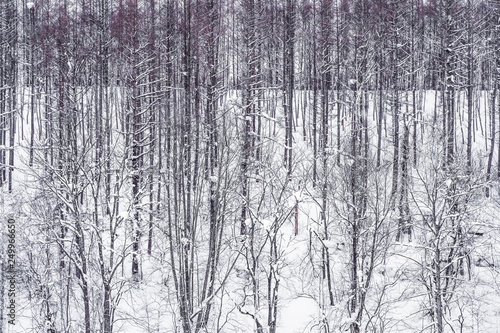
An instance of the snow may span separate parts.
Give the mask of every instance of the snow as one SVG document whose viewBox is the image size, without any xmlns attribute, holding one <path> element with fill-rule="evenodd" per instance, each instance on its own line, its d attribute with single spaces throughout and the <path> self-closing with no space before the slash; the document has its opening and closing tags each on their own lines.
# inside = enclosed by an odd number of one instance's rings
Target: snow
<svg viewBox="0 0 500 333">
<path fill-rule="evenodd" d="M 273 222 L 271 220 L 267 219 L 261 219 L 260 222 L 264 228 L 265 229 L 269 231 L 271 228 L 273 224 Z"/>
<path fill-rule="evenodd" d="M 26 5 L 28 9 L 30 9 L 34 8 L 35 4 L 36 3 L 29 1 L 31 2 L 27 2 Z"/>
<path fill-rule="evenodd" d="M 251 316 L 241 313 L 238 308 L 257 317 L 263 324 L 267 323 L 267 275 L 272 269 L 279 284 L 277 333 L 324 332 L 327 322 L 331 332 L 345 331 L 355 314 L 348 314 L 350 264 L 349 219 L 350 208 L 342 204 L 346 189 L 342 187 L 343 169 L 355 160 L 344 157 L 342 167 L 332 166 L 331 171 L 337 181 L 330 184 L 327 216 L 329 239 L 323 239 L 324 227 L 321 217 L 321 192 L 310 185 L 311 147 L 295 137 L 294 152 L 298 161 L 298 173 L 303 172 L 300 184 L 291 182 L 281 198 L 279 189 L 285 178 L 279 153 L 269 154 L 269 174 L 264 166 L 251 182 L 250 200 L 258 201 L 261 193 L 267 191 L 259 210 L 255 209 L 245 223 L 248 227 L 255 221 L 254 249 L 258 255 L 255 272 L 251 272 L 250 237 L 241 242 L 238 234 L 240 198 L 237 183 L 227 192 L 229 210 L 224 230 L 220 265 L 215 275 L 217 287 L 224 282 L 224 287 L 210 299 L 215 314 L 220 314 L 224 325 L 220 332 L 254 333 L 255 323 Z M 431 321 L 424 311 L 429 304 L 424 283 L 431 280 L 432 265 L 429 253 L 433 252 L 432 233 L 427 228 L 421 215 L 432 214 L 431 205 L 426 199 L 418 177 L 413 169 L 414 198 L 412 202 L 414 233 L 411 244 L 405 237 L 398 243 L 394 242 L 395 224 L 400 211 L 390 211 L 383 223 L 383 237 L 378 240 L 386 246 L 377 255 L 372 284 L 363 291 L 367 292 L 367 312 L 380 311 L 372 320 L 385 325 L 385 333 L 425 332 Z M 145 255 L 145 247 L 141 248 L 143 280 L 136 284 L 124 273 L 113 280 L 114 286 L 124 284 L 123 300 L 117 306 L 115 330 L 120 333 L 180 331 L 178 299 L 174 288 L 165 215 L 157 220 L 162 232 L 155 233 L 155 244 L 152 256 Z M 466 332 L 499 332 L 500 314 L 496 304 L 500 304 L 498 268 L 488 263 L 499 263 L 500 243 L 497 198 L 476 203 L 476 211 L 467 218 L 468 230 L 472 232 L 479 230 L 483 235 L 474 235 L 474 248 L 469 249 L 472 263 L 471 280 L 463 276 L 456 300 L 450 307 L 447 319 L 455 325 L 459 314 L 467 318 Z M 42 219 L 43 207 L 35 206 L 44 199 L 30 192 L 36 182 L 26 174 L 18 174 L 27 185 L 7 198 L 13 202 L 6 209 L 19 218 L 19 232 L 26 233 L 23 256 L 27 258 L 26 253 L 43 253 L 46 235 L 35 227 L 46 224 L 51 218 Z M 201 284 L 208 256 L 208 227 L 203 184 L 199 189 L 200 205 L 195 208 L 199 216 L 197 233 L 189 251 L 195 251 L 195 284 Z M 19 303 L 29 304 L 20 309 L 18 326 L 9 328 L 10 332 L 31 332 L 41 303 L 28 299 L 28 289 L 22 289 Z M 130 265 L 130 223 L 122 223 L 116 232 L 119 236 L 113 252 L 117 257 L 126 252 L 124 268 Z M 325 245 L 329 251 L 335 307 L 328 304 L 328 288 L 323 273 L 325 259 L 323 251 Z M 362 220 L 362 245 L 366 248 L 375 229 L 372 219 Z M 422 122 L 428 121 L 434 106 L 434 92 L 425 92 Z M 270 232 L 275 225 L 277 230 L 277 259 L 271 261 Z M 47 272 L 41 263 L 31 263 L 43 273 L 55 273 L 49 279 L 51 288 L 57 289 L 56 272 Z M 88 276 L 96 296 L 101 289 L 98 275 L 92 272 Z M 451 177 L 442 177 L 438 183 L 439 191 L 446 192 L 453 183 Z M 130 215 L 127 204 L 122 204 L 117 219 L 128 220 Z M 386 194 L 382 193 L 378 198 L 370 197 L 369 210 L 382 203 Z M 111 193 L 112 198 L 119 197 L 126 203 L 129 195 L 125 190 L 120 193 Z M 207 300 L 197 300 L 193 307 L 197 311 L 207 304 Z M 174 257 L 187 250 L 188 246 L 174 247 Z M 80 289 L 76 286 L 72 292 L 77 300 L 74 306 L 79 306 Z M 273 126 L 279 120 L 281 109 L 275 118 L 263 117 Z M 100 238 L 109 252 L 109 232 Z M 176 240 L 182 245 L 191 244 L 192 239 L 186 237 Z M 268 140 L 261 144 L 273 151 L 275 142 Z M 256 295 L 251 284 L 254 277 L 259 281 Z M 227 168 L 237 175 L 238 161 Z M 103 220 L 100 230 L 106 232 L 110 221 Z M 91 207 L 81 207 L 87 210 L 82 219 L 91 217 Z M 211 176 L 208 181 L 215 183 L 226 178 Z M 67 235 L 62 242 L 69 247 L 72 235 Z M 282 150 L 281 130 L 278 125 L 278 144 Z M 75 311 L 74 321 L 81 321 L 81 311 Z M 93 266 L 97 263 L 95 250 L 90 256 Z M 298 233 L 295 233 L 295 206 L 297 210 Z M 206 330 L 215 332 L 215 319 Z M 441 219 L 459 216 L 455 214 L 442 214 Z M 253 304 L 254 295 L 259 297 L 260 305 Z M 94 247 L 98 239 L 94 233 L 91 242 Z M 476 142 L 475 151 L 481 152 L 483 148 Z M 237 100 L 234 93 L 225 103 Z M 49 255 L 57 260 L 57 249 Z M 364 266 L 369 258 L 359 258 Z M 240 143 L 235 139 L 230 150 Z M 302 131 L 299 118 L 297 133 Z M 382 160 L 391 161 L 387 154 Z M 478 142 L 482 140 L 478 130 Z M 362 274 L 358 282 L 364 282 Z"/>
<path fill-rule="evenodd" d="M 325 246 L 330 249 L 336 249 L 338 246 L 337 242 L 330 240 L 323 240 L 322 242 L 324 245 Z"/>
<path fill-rule="evenodd" d="M 281 314 L 278 321 L 278 326 L 282 332 L 293 333 L 309 332 L 317 322 L 317 317 L 320 310 L 315 300 L 305 296 L 298 296 L 298 297 L 290 300 L 285 303 L 280 310 Z"/>
</svg>

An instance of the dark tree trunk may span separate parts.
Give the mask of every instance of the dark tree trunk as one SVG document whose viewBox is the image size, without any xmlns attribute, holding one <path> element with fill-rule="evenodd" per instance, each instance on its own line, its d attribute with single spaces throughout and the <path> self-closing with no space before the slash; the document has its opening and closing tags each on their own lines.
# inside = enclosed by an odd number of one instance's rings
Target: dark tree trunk
<svg viewBox="0 0 500 333">
<path fill-rule="evenodd" d="M 285 17 L 284 18 L 285 30 L 283 56 L 283 102 L 285 117 L 285 146 L 284 163 L 287 168 L 288 177 L 291 177 L 293 164 L 292 166 L 293 128 L 293 103 L 294 81 L 294 52 L 295 30 L 295 0 L 286 0 L 286 9 L 284 12 Z"/>
</svg>

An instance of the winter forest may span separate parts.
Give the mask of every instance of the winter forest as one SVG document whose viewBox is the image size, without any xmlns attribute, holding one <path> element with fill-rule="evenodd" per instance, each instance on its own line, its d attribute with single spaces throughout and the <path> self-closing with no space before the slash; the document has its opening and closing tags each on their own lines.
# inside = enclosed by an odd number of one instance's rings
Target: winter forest
<svg viewBox="0 0 500 333">
<path fill-rule="evenodd" d="M 338 332 L 361 333 L 465 333 L 500 332 L 500 125 L 500 0 L 0 0 L 0 332 L 89 333 L 328 333 Z"/>
</svg>

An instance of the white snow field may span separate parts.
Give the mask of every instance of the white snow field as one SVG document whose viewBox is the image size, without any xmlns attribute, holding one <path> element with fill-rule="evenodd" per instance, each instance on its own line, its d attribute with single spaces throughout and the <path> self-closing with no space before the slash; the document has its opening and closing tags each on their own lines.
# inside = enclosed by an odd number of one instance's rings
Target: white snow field
<svg viewBox="0 0 500 333">
<path fill-rule="evenodd" d="M 326 219 L 329 238 L 323 238 L 321 178 L 315 188 L 312 183 L 312 143 L 303 140 L 302 112 L 298 112 L 295 123 L 293 152 L 295 162 L 292 182 L 288 185 L 284 168 L 277 167 L 282 163 L 284 128 L 268 114 L 262 114 L 264 138 L 262 145 L 266 163 L 251 181 L 252 214 L 246 225 L 255 225 L 254 241 L 239 234 L 237 190 L 228 186 L 227 211 L 234 212 L 224 223 L 219 264 L 216 269 L 214 294 L 209 300 L 212 310 L 205 332 L 246 333 L 257 332 L 259 322 L 267 333 L 269 314 L 269 292 L 277 291 L 277 312 L 276 333 L 347 332 L 356 314 L 349 313 L 352 262 L 346 187 L 349 157 L 335 149 L 337 113 L 331 112 L 332 135 L 328 156 L 329 169 Z M 385 333 L 405 333 L 432 332 L 432 285 L 436 236 L 425 220 L 427 216 L 447 202 L 438 196 L 446 192 L 448 179 L 439 179 L 432 167 L 437 159 L 436 134 L 432 132 L 435 97 L 434 91 L 426 91 L 424 96 L 419 96 L 418 143 L 418 165 L 410 168 L 412 191 L 410 198 L 413 232 L 411 242 L 405 234 L 398 243 L 395 239 L 399 212 L 388 207 L 391 179 L 391 150 L 382 151 L 382 168 L 375 170 L 368 182 L 370 189 L 368 208 L 371 213 L 361 232 L 359 267 L 358 284 L 363 285 L 370 279 L 365 290 L 366 300 L 360 332 Z M 56 232 L 43 225 L 54 213 L 54 198 L 40 184 L 41 168 L 28 167 L 29 128 L 20 120 L 16 140 L 15 188 L 11 195 L 2 190 L 1 217 L 15 216 L 17 227 L 16 325 L 5 325 L 8 333 L 47 332 L 46 311 L 55 318 L 70 318 L 70 325 L 65 332 L 84 332 L 82 291 L 72 269 L 60 269 L 60 249 L 49 239 Z M 155 230 L 155 244 L 151 255 L 146 254 L 147 234 L 141 238 L 141 255 L 142 279 L 135 281 L 130 275 L 131 232 L 129 223 L 120 223 L 114 233 L 114 249 L 107 248 L 111 238 L 104 220 L 99 228 L 89 223 L 83 231 L 87 237 L 89 294 L 91 299 L 92 332 L 99 332 L 103 298 L 96 243 L 103 242 L 106 251 L 124 260 L 118 265 L 111 285 L 114 304 L 114 333 L 168 333 L 181 332 L 178 296 L 175 289 L 167 231 L 162 214 Z M 450 280 L 443 298 L 449 300 L 444 307 L 445 332 L 480 333 L 500 332 L 500 232 L 498 220 L 500 215 L 499 187 L 495 176 L 490 198 L 484 197 L 484 185 L 477 181 L 478 194 L 470 197 L 461 222 L 467 235 L 464 273 Z M 194 247 L 193 291 L 200 292 L 209 254 L 209 230 L 206 200 L 200 200 L 198 233 L 194 245 L 188 240 L 182 245 Z M 490 136 L 487 99 L 485 94 L 476 101 L 482 123 L 475 123 L 474 161 L 483 175 L 488 154 L 484 143 Z M 124 179 L 118 220 L 126 221 L 134 212 L 130 211 L 130 182 L 126 175 L 116 174 Z M 370 95 L 368 129 L 370 139 L 369 156 L 375 156 L 377 139 L 374 95 Z M 233 93 L 224 103 L 226 122 L 234 124 L 240 113 L 237 94 Z M 459 111 L 461 118 L 456 122 L 457 156 L 464 155 L 463 135 L 466 131 L 466 114 L 462 105 Z M 391 116 L 386 114 L 383 141 L 387 147 L 391 146 Z M 229 171 L 222 176 L 237 178 L 238 160 L 229 160 Z M 80 218 L 91 221 L 92 203 L 81 206 Z M 296 106 L 303 105 L 304 98 L 311 98 L 311 92 L 295 91 Z M 122 154 L 123 142 L 117 129 L 114 135 L 116 156 Z M 325 255 L 329 255 L 332 305 L 325 270 Z M 436 207 L 432 207 L 427 186 L 436 186 Z M 349 128 L 342 128 L 342 146 L 348 145 Z M 229 150 L 238 146 L 237 134 L 233 128 Z M 62 240 L 67 250 L 74 246 L 74 235 Z M 193 323 L 197 313 L 208 303 L 193 304 Z M 277 102 L 276 118 L 282 117 L 281 102 Z M 342 154 L 341 165 L 335 166 L 336 154 Z M 373 266 L 370 272 L 369 259 L 373 253 Z M 446 272 L 446 263 L 441 263 L 441 273 Z M 206 187 L 196 195 L 207 195 Z M 23 103 L 25 118 L 29 105 Z M 66 265 L 79 265 L 66 259 Z M 216 183 L 220 179 L 214 176 L 210 181 Z M 68 188 L 79 186 L 69 183 Z M 274 236 L 276 247 L 271 246 Z M 372 239 L 376 227 L 378 234 Z M 26 87 L 25 98 L 30 94 Z"/>
</svg>

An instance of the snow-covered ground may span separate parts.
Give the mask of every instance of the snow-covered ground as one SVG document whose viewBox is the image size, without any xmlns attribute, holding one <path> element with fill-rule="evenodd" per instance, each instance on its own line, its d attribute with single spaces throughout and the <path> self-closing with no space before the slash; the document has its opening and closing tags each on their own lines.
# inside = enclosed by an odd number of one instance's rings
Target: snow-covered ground
<svg viewBox="0 0 500 333">
<path fill-rule="evenodd" d="M 248 333 L 257 331 L 257 321 L 268 331 L 269 293 L 278 284 L 276 333 L 346 332 L 355 315 L 349 313 L 351 273 L 351 252 L 347 205 L 344 199 L 345 171 L 348 158 L 343 156 L 341 166 L 335 166 L 336 148 L 329 152 L 327 219 L 328 239 L 324 237 L 324 224 L 321 216 L 322 204 L 321 187 L 312 185 L 312 143 L 303 139 L 302 112 L 297 113 L 293 151 L 296 162 L 292 182 L 286 183 L 286 170 L 281 168 L 284 136 L 283 121 L 278 121 L 274 135 L 275 120 L 268 114 L 263 115 L 263 153 L 267 162 L 251 181 L 251 206 L 255 229 L 255 249 L 249 253 L 249 238 L 239 235 L 236 203 L 237 189 L 230 188 L 228 215 L 222 239 L 221 256 L 216 275 L 216 293 L 212 300 L 212 312 L 206 332 Z M 419 103 L 418 137 L 419 163 L 411 169 L 413 238 L 411 242 L 405 237 L 399 242 L 394 241 L 398 212 L 385 207 L 390 190 L 391 114 L 385 114 L 382 158 L 384 167 L 372 174 L 378 181 L 370 180 L 370 219 L 362 231 L 360 244 L 366 257 L 375 250 L 373 271 L 369 273 L 360 268 L 359 284 L 364 284 L 369 275 L 371 280 L 366 290 L 366 302 L 360 332 L 389 333 L 432 332 L 432 303 L 433 241 L 432 234 L 424 220 L 430 209 L 424 189 L 434 178 L 430 172 L 437 133 L 432 131 L 435 100 L 434 92 L 428 91 Z M 45 332 L 44 312 L 52 305 L 54 321 L 70 317 L 72 326 L 66 332 L 83 332 L 82 294 L 73 272 L 59 269 L 59 254 L 56 247 L 46 246 L 48 232 L 43 221 L 52 219 L 54 200 L 40 188 L 39 177 L 42 170 L 28 167 L 28 134 L 26 125 L 16 140 L 16 168 L 14 173 L 15 189 L 11 195 L 2 190 L 1 217 L 14 216 L 17 224 L 18 264 L 16 325 L 6 325 L 6 332 Z M 498 186 L 495 179 L 491 198 L 484 197 L 482 187 L 468 203 L 468 213 L 462 221 L 467 233 L 465 275 L 456 275 L 446 295 L 450 299 L 444 308 L 445 332 L 500 332 L 500 243 Z M 168 237 L 157 228 L 153 255 L 141 254 L 142 279 L 134 282 L 129 275 L 130 255 L 126 256 L 113 281 L 113 297 L 119 296 L 114 315 L 114 331 L 122 333 L 153 332 L 181 332 L 181 321 L 170 261 Z M 102 298 L 95 233 L 90 225 L 85 231 L 89 236 L 89 278 L 94 332 L 99 332 Z M 208 255 L 207 201 L 201 201 L 197 241 L 193 266 L 194 290 L 199 293 Z M 484 94 L 476 103 L 483 122 L 475 124 L 474 157 L 480 180 L 485 168 L 489 122 L 484 109 L 487 98 Z M 123 222 L 116 231 L 116 256 L 122 251 L 130 254 L 129 226 Z M 370 156 L 375 156 L 377 137 L 373 97 L 369 111 Z M 463 155 L 466 115 L 462 106 L 457 127 L 457 156 Z M 334 305 L 330 304 L 326 274 L 324 272 L 326 248 L 329 256 Z M 384 221 L 375 245 L 371 242 L 376 214 L 382 214 Z M 237 101 L 234 94 L 225 105 L 238 115 Z M 300 106 L 307 93 L 298 91 L 295 97 Z M 124 204 L 119 216 L 126 219 L 131 213 Z M 207 304 L 193 304 L 193 321 L 199 308 Z M 342 128 L 342 141 L 347 140 L 348 129 Z M 232 147 L 238 147 L 237 135 L 233 133 Z M 333 112 L 330 119 L 333 129 L 337 119 Z M 279 101 L 276 118 L 283 117 Z M 276 237 L 276 254 L 272 248 L 272 237 Z M 233 173 L 237 171 L 238 163 L 232 160 Z M 104 243 L 109 242 L 109 234 L 103 233 Z M 72 274 L 71 287 L 68 279 L 64 274 Z M 255 259 L 256 271 L 249 270 Z M 51 291 L 49 300 L 43 288 Z M 308 133 L 311 119 L 306 119 Z M 83 209 L 82 214 L 90 214 L 90 210 Z M 141 246 L 146 248 L 145 234 Z M 238 117 L 227 117 L 229 123 Z M 366 265 L 365 257 L 359 261 Z M 209 181 L 217 182 L 217 176 Z"/>
</svg>

